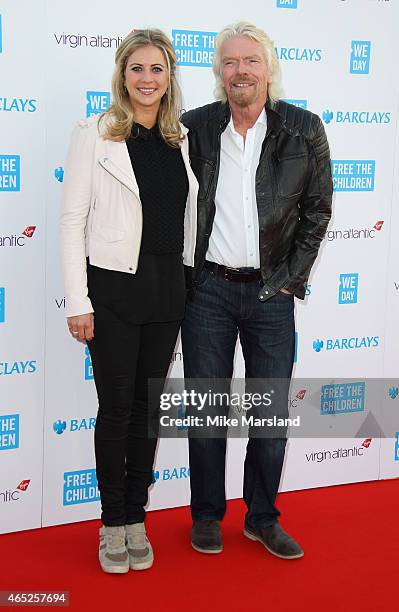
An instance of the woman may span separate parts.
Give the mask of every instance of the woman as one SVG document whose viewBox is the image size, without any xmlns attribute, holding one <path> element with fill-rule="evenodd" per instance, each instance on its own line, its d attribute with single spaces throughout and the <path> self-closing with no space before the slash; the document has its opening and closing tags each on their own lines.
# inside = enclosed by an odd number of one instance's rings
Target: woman
<svg viewBox="0 0 399 612">
<path fill-rule="evenodd" d="M 189 163 L 186 130 L 178 121 L 179 91 L 175 75 L 176 59 L 170 40 L 158 29 L 131 32 L 118 47 L 112 85 L 113 101 L 109 110 L 100 118 L 81 122 L 74 130 L 65 169 L 64 192 L 61 220 L 61 241 L 68 327 L 74 337 L 87 343 L 91 355 L 99 405 L 95 433 L 96 468 L 102 508 L 99 555 L 100 565 L 105 572 L 124 573 L 130 569 L 147 569 L 153 564 L 153 552 L 145 531 L 144 518 L 157 439 L 148 432 L 149 413 L 157 412 L 158 403 L 148 399 L 148 379 L 165 380 L 184 311 L 185 293 L 183 265 L 193 266 L 196 234 L 196 202 L 198 186 Z"/>
</svg>

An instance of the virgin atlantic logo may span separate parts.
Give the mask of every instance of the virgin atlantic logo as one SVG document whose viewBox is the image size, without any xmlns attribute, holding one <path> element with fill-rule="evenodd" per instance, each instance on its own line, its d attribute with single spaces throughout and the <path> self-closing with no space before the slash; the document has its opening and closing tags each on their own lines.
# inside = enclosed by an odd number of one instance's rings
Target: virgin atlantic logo
<svg viewBox="0 0 399 612">
<path fill-rule="evenodd" d="M 15 488 L 21 491 L 26 491 L 30 483 L 30 479 L 26 479 L 28 480 L 22 480 L 18 486 Z"/>
</svg>

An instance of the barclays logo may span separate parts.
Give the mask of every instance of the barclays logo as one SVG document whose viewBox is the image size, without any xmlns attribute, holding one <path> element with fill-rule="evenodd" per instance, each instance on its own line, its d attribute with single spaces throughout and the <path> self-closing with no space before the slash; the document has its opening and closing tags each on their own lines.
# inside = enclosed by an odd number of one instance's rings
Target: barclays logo
<svg viewBox="0 0 399 612">
<path fill-rule="evenodd" d="M 333 119 L 333 112 L 327 110 L 322 113 L 322 117 L 325 123 L 330 124 Z"/>
<path fill-rule="evenodd" d="M 86 91 L 86 118 L 101 114 L 107 111 L 110 105 L 111 97 L 110 92 Z"/>
<path fill-rule="evenodd" d="M 318 62 L 322 60 L 322 50 L 313 48 L 297 48 L 293 47 L 289 48 L 283 47 L 276 47 L 275 50 L 277 58 L 282 61 L 293 61 L 314 62 Z"/>
<path fill-rule="evenodd" d="M 399 394 L 399 387 L 391 387 L 388 392 L 389 397 L 393 400 L 397 398 Z"/>
<path fill-rule="evenodd" d="M 153 470 L 152 477 L 152 483 L 156 483 L 158 480 L 163 481 L 168 481 L 186 479 L 190 477 L 190 467 L 174 467 L 172 468 L 165 468 L 162 470 Z"/>
<path fill-rule="evenodd" d="M 12 375 L 16 375 L 31 374 L 37 372 L 37 363 L 35 359 L 30 361 L 24 361 L 4 362 L 0 362 L 0 376 Z"/>
<path fill-rule="evenodd" d="M 316 352 L 320 352 L 321 350 L 324 346 L 324 341 L 319 339 L 317 339 L 313 341 L 313 348 Z"/>
<path fill-rule="evenodd" d="M 327 124 L 329 124 L 334 121 L 338 124 L 349 124 L 368 125 L 375 124 L 373 125 L 390 124 L 391 122 L 391 112 L 363 111 L 338 111 L 334 112 L 328 109 L 322 112 L 323 121 Z"/>
<path fill-rule="evenodd" d="M 25 112 L 32 113 L 37 111 L 37 99 L 10 98 L 0 97 L 0 112 Z"/>
<path fill-rule="evenodd" d="M 96 417 L 91 417 L 89 418 L 70 419 L 68 423 L 69 427 L 67 425 L 67 421 L 63 421 L 59 419 L 53 423 L 53 430 L 56 434 L 61 435 L 66 431 L 72 432 L 94 430 L 96 422 Z"/>
<path fill-rule="evenodd" d="M 56 434 L 61 435 L 66 429 L 66 421 L 63 421 L 59 420 L 53 423 L 53 430 Z"/>
<path fill-rule="evenodd" d="M 331 350 L 342 350 L 365 349 L 371 349 L 379 347 L 380 340 L 379 336 L 367 337 L 333 338 L 326 339 L 326 341 L 319 339 L 313 340 L 313 350 L 319 354 L 324 347 L 326 351 Z"/>
<path fill-rule="evenodd" d="M 64 176 L 64 170 L 62 166 L 60 166 L 54 169 L 54 175 L 57 181 L 61 183 L 63 182 Z"/>
<path fill-rule="evenodd" d="M 357 303 L 358 299 L 358 273 L 354 273 L 352 274 L 340 274 L 338 304 L 353 304 Z"/>
<path fill-rule="evenodd" d="M 20 430 L 19 414 L 15 414 L 11 415 L 0 415 L 0 450 L 10 450 L 19 448 L 19 428 Z"/>
<path fill-rule="evenodd" d="M 172 29 L 172 39 L 178 65 L 183 66 L 211 67 L 214 55 L 216 32 L 197 31 L 185 30 L 178 30 Z"/>
<path fill-rule="evenodd" d="M 296 9 L 298 8 L 297 4 L 297 0 L 276 0 L 276 8 L 283 8 L 292 9 Z"/>
<path fill-rule="evenodd" d="M 351 44 L 350 67 L 350 74 L 369 74 L 370 67 L 371 47 L 371 41 L 352 40 Z"/>
<path fill-rule="evenodd" d="M 0 287 L 0 323 L 5 323 L 5 289 L 4 287 Z"/>
<path fill-rule="evenodd" d="M 0 155 L 0 191 L 9 192 L 20 192 L 20 155 Z"/>
</svg>

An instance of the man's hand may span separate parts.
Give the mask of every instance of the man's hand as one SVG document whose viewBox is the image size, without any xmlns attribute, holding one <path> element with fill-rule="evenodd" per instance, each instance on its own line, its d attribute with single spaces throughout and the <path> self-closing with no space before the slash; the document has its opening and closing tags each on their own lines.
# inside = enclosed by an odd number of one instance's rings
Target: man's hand
<svg viewBox="0 0 399 612">
<path fill-rule="evenodd" d="M 283 288 L 281 289 L 280 290 L 280 291 L 289 295 L 293 294 L 289 291 Z"/>
<path fill-rule="evenodd" d="M 67 322 L 69 330 L 74 338 L 81 341 L 92 340 L 94 336 L 94 318 L 93 313 L 88 313 L 86 314 L 69 317 L 67 318 Z"/>
</svg>

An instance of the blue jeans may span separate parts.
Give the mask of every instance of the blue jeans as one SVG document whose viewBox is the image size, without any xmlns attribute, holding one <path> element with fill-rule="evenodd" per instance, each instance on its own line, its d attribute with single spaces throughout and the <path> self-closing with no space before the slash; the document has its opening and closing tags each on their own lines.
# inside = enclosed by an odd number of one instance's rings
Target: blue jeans
<svg viewBox="0 0 399 612">
<path fill-rule="evenodd" d="M 191 300 L 187 301 L 185 317 L 182 328 L 182 340 L 185 378 L 206 378 L 231 379 L 237 337 L 239 336 L 245 362 L 245 379 L 267 379 L 271 378 L 290 379 L 293 365 L 295 332 L 293 296 L 280 292 L 264 303 L 258 299 L 259 281 L 245 282 L 230 282 L 211 270 L 204 268 L 200 275 L 199 283 Z M 276 523 L 280 514 L 275 505 L 285 453 L 286 438 L 249 437 L 244 468 L 243 498 L 247 506 L 246 524 L 256 528 L 264 528 Z M 190 477 L 191 487 L 191 510 L 193 520 L 222 520 L 226 511 L 225 470 L 226 438 L 189 438 Z"/>
</svg>

